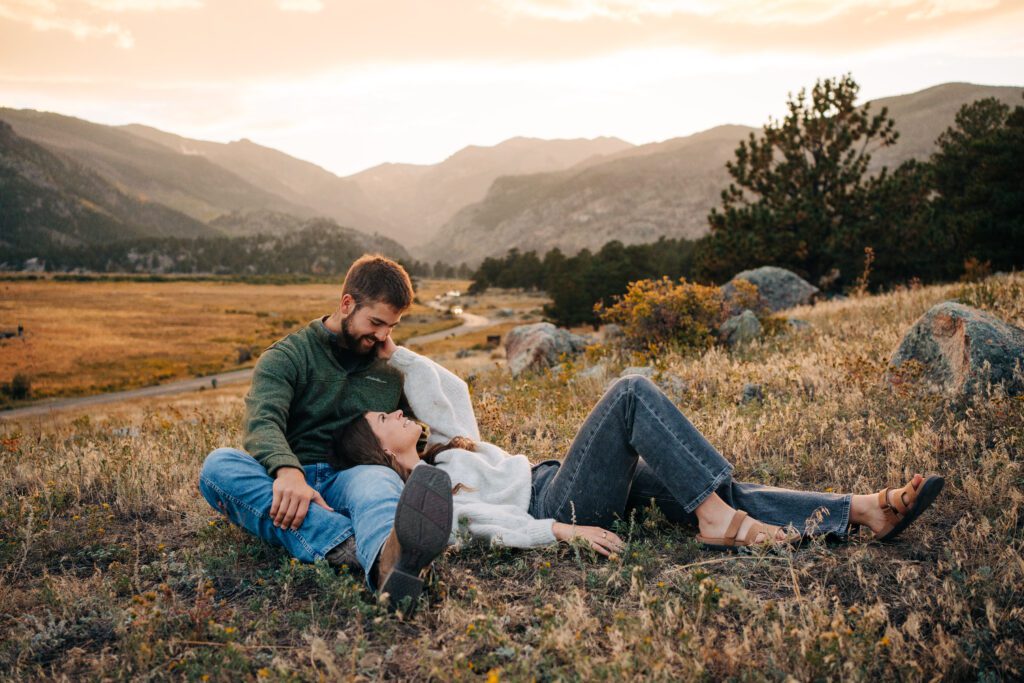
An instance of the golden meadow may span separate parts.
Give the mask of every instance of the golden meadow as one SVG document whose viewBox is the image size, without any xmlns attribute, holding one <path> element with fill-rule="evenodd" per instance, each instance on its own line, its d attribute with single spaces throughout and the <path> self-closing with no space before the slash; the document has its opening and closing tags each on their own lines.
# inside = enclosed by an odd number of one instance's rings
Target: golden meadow
<svg viewBox="0 0 1024 683">
<path fill-rule="evenodd" d="M 948 484 L 937 504 L 894 545 L 880 546 L 862 538 L 838 546 L 815 542 L 793 552 L 732 556 L 700 551 L 691 530 L 663 526 L 655 516 L 620 524 L 629 549 L 608 562 L 575 545 L 525 551 L 472 547 L 436 561 L 429 600 L 415 617 L 404 621 L 387 615 L 354 575 L 336 575 L 325 565 L 301 565 L 223 522 L 196 493 L 197 471 L 208 450 L 239 443 L 243 388 L 233 387 L 67 414 L 45 421 L 0 422 L 0 677 L 12 680 L 59 679 L 234 680 L 627 680 L 998 680 L 1024 677 L 1022 514 L 1024 400 L 995 393 L 965 405 L 952 405 L 909 384 L 894 392 L 882 381 L 888 358 L 912 322 L 933 304 L 954 296 L 1024 326 L 1024 276 L 1014 275 L 972 284 L 917 288 L 797 309 L 791 314 L 812 323 L 810 330 L 771 337 L 742 350 L 662 355 L 654 363 L 671 397 L 737 467 L 738 478 L 783 486 L 865 492 L 904 482 L 914 471 L 943 473 Z M 560 456 L 607 381 L 640 358 L 597 346 L 561 371 L 512 380 L 504 370 L 478 373 L 470 382 L 484 438 L 534 459 Z M 302 321 L 326 309 L 284 287 L 259 308 Z M 211 312 L 237 307 L 224 288 L 203 284 Z M 738 399 L 745 382 L 761 383 L 765 401 L 741 404 Z M 580 376 L 596 363 L 596 376 Z"/>
</svg>

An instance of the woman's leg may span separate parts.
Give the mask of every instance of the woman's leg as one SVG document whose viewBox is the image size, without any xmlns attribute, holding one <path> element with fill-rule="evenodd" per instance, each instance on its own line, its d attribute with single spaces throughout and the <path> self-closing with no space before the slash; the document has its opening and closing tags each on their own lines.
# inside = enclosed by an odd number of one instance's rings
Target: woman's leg
<svg viewBox="0 0 1024 683">
<path fill-rule="evenodd" d="M 793 525 L 798 529 L 845 535 L 850 515 L 850 496 L 811 493 L 736 482 L 731 477 L 732 467 L 676 407 L 651 381 L 637 375 L 616 381 L 586 419 L 556 475 L 537 493 L 536 509 L 559 521 L 608 526 L 629 508 L 647 505 L 652 498 L 672 522 L 697 524 L 705 535 L 714 537 L 728 526 L 735 508 L 746 511 L 755 520 L 779 526 Z"/>
<path fill-rule="evenodd" d="M 630 376 L 616 381 L 584 422 L 557 473 L 538 494 L 537 509 L 562 522 L 606 526 L 624 514 L 640 455 L 686 513 L 692 512 L 723 483 L 731 480 L 731 466 L 653 383 L 641 376 Z"/>
<path fill-rule="evenodd" d="M 852 495 L 800 491 L 735 481 L 731 477 L 714 491 L 724 503 L 732 508 L 745 511 L 759 521 L 778 526 L 792 526 L 805 534 L 828 534 L 843 536 L 847 535 L 851 516 Z M 635 509 L 640 510 L 654 504 L 671 523 L 697 526 L 699 521 L 695 513 L 686 511 L 673 496 L 651 467 L 641 460 L 634 475 L 626 508 L 627 514 Z"/>
</svg>

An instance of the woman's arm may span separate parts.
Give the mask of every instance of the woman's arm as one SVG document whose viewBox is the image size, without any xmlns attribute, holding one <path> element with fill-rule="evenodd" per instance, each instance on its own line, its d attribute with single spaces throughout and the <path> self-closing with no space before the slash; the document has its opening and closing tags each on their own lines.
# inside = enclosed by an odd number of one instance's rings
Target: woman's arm
<svg viewBox="0 0 1024 683">
<path fill-rule="evenodd" d="M 476 441 L 481 440 L 467 385 L 463 380 L 435 362 L 404 347 L 397 347 L 391 355 L 388 363 L 404 374 L 404 393 L 416 417 L 431 426 L 430 443 L 445 442 L 456 436 L 464 436 Z"/>
<path fill-rule="evenodd" d="M 552 544 L 558 541 L 553 531 L 554 519 L 535 519 L 523 510 L 511 505 L 497 505 L 475 501 L 460 504 L 456 496 L 455 514 L 457 523 L 463 523 L 471 536 L 475 539 L 484 539 L 492 544 L 520 548 L 527 548 Z"/>
<path fill-rule="evenodd" d="M 456 519 L 464 521 L 471 536 L 476 539 L 484 539 L 495 545 L 523 548 L 547 545 L 560 541 L 568 542 L 575 538 L 584 538 L 593 550 L 605 556 L 623 549 L 625 544 L 615 533 L 598 527 L 567 524 L 550 519 L 536 519 L 520 509 L 509 505 L 494 505 L 476 501 L 466 504 L 456 504 Z"/>
</svg>

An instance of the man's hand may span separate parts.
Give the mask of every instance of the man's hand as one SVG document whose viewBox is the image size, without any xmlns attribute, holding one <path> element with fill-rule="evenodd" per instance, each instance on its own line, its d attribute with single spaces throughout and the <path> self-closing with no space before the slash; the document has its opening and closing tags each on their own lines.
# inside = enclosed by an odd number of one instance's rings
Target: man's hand
<svg viewBox="0 0 1024 683">
<path fill-rule="evenodd" d="M 389 334 L 384 342 L 377 346 L 377 356 L 384 360 L 388 360 L 396 350 L 398 348 L 391 335 Z"/>
<path fill-rule="evenodd" d="M 284 529 L 298 529 L 302 524 L 307 514 L 310 503 L 315 503 L 329 511 L 334 511 L 326 502 L 318 492 L 306 483 L 303 470 L 292 467 L 282 467 L 275 472 L 275 480 L 273 486 L 273 501 L 270 511 L 270 515 L 276 527 Z"/>
<path fill-rule="evenodd" d="M 594 526 L 586 526 L 572 525 L 559 522 L 553 522 L 552 531 L 558 541 L 569 541 L 577 536 L 587 540 L 592 549 L 605 556 L 609 556 L 613 552 L 620 552 L 625 546 L 622 540 L 613 532 Z"/>
</svg>

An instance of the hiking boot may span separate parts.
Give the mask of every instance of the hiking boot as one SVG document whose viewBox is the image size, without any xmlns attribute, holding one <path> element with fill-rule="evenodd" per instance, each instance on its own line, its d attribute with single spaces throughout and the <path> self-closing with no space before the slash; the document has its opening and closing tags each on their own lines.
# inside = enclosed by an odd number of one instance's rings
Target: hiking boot
<svg viewBox="0 0 1024 683">
<path fill-rule="evenodd" d="M 330 565 L 337 570 L 346 568 L 352 571 L 361 570 L 361 565 L 358 558 L 354 535 L 350 537 L 340 544 L 336 546 L 326 554 L 325 558 Z"/>
<path fill-rule="evenodd" d="M 388 595 L 388 608 L 393 611 L 400 609 L 407 614 L 412 614 L 424 584 L 420 574 L 446 547 L 451 533 L 453 521 L 453 508 L 450 478 L 445 472 L 433 466 L 423 463 L 413 468 L 398 502 L 393 529 L 380 551 L 377 566 L 379 593 Z"/>
</svg>

